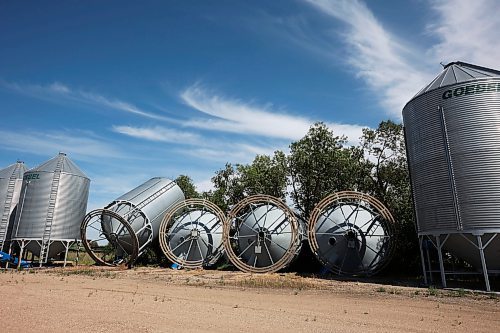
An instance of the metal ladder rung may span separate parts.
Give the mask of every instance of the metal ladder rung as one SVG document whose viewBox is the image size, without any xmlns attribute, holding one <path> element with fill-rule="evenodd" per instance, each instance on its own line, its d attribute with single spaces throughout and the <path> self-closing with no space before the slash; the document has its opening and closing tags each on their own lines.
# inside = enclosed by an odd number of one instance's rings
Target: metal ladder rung
<svg viewBox="0 0 500 333">
<path fill-rule="evenodd" d="M 45 261 L 46 258 L 44 258 L 48 247 L 48 243 L 50 242 L 50 237 L 52 225 L 54 217 L 54 211 L 57 199 L 57 191 L 59 187 L 60 179 L 61 175 L 62 159 L 59 159 L 57 163 L 56 168 L 53 179 L 49 199 L 49 204 L 46 221 L 44 232 L 44 235 L 42 240 L 41 251 L 42 261 Z"/>
<path fill-rule="evenodd" d="M 125 215 L 125 218 L 128 214 L 128 220 L 135 220 L 139 215 L 140 217 L 141 209 L 154 200 L 166 192 L 171 188 L 173 187 L 173 183 L 169 183 L 148 197 L 138 204 L 134 210 Z"/>
</svg>

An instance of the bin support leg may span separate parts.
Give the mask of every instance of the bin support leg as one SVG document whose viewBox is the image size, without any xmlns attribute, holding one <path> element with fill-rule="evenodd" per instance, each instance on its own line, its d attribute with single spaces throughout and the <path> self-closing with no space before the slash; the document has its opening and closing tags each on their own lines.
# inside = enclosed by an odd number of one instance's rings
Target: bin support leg
<svg viewBox="0 0 500 333">
<path fill-rule="evenodd" d="M 441 276 L 442 287 L 445 288 L 447 287 L 445 273 L 444 269 L 444 265 L 442 253 L 442 248 L 441 244 L 440 235 L 434 237 L 436 237 L 436 239 L 439 261 Z"/>
<path fill-rule="evenodd" d="M 480 235 L 477 235 L 478 249 L 479 247 L 481 261 L 484 278 L 486 286 L 486 291 L 490 292 L 491 290 L 489 280 L 487 267 L 485 259 L 484 250 L 482 243 L 482 239 Z"/>
<path fill-rule="evenodd" d="M 428 286 L 427 273 L 425 265 L 424 255 L 423 248 L 423 244 L 424 236 L 420 236 L 422 237 L 419 237 L 419 243 L 421 259 L 422 268 L 424 279 L 424 284 Z"/>
</svg>

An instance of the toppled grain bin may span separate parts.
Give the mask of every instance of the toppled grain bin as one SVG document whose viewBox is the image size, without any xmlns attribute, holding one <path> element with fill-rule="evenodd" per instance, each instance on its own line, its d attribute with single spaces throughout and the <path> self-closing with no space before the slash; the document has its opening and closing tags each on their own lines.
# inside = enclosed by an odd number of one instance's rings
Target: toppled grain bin
<svg viewBox="0 0 500 333">
<path fill-rule="evenodd" d="M 244 199 L 234 206 L 228 214 L 228 219 L 225 225 L 223 238 L 225 250 L 229 259 L 236 267 L 245 272 L 260 273 L 276 272 L 287 267 L 299 254 L 302 244 L 302 240 L 305 236 L 304 228 L 291 210 L 280 199 L 266 195 L 254 195 Z"/>
<path fill-rule="evenodd" d="M 184 199 L 184 194 L 178 185 L 170 179 L 159 177 L 155 177 L 114 200 L 103 209 L 93 210 L 86 215 L 81 224 L 81 236 L 84 246 L 89 254 L 98 264 L 107 265 L 115 265 L 125 263 L 131 265 L 147 248 L 158 235 L 160 224 L 167 211 L 174 205 Z"/>
<path fill-rule="evenodd" d="M 164 218 L 160 227 L 160 243 L 162 250 L 168 259 L 182 267 L 193 268 L 198 268 L 210 266 L 216 263 L 223 254 L 224 250 L 222 240 L 223 226 L 225 219 L 223 212 L 216 205 L 205 199 L 189 199 L 179 203 L 170 209 Z"/>
</svg>

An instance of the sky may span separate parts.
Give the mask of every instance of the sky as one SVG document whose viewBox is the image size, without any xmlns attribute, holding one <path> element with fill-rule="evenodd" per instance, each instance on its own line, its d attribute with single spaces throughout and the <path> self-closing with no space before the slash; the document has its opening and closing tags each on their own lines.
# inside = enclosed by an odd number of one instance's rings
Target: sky
<svg viewBox="0 0 500 333">
<path fill-rule="evenodd" d="M 182 174 L 191 176 L 200 191 L 211 189 L 210 178 L 227 163 L 250 163 L 257 154 L 271 154 L 277 149 L 287 151 L 290 143 L 303 137 L 314 122 L 323 121 L 338 135 L 347 135 L 350 144 L 358 144 L 363 127 L 375 128 L 383 120 L 402 121 L 401 112 L 404 105 L 442 70 L 442 65 L 454 61 L 462 61 L 500 70 L 500 0 L 417 0 L 371 1 L 349 0 L 201 1 L 12 1 L 0 0 L 0 169 L 22 159 L 31 169 L 64 151 L 92 180 L 88 209 L 99 208 L 152 177 L 161 176 L 173 179 Z"/>
</svg>

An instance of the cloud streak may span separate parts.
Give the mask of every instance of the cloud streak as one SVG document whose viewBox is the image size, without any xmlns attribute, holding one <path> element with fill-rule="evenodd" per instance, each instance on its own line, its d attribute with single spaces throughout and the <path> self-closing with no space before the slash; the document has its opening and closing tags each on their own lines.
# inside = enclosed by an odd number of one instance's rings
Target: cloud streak
<svg viewBox="0 0 500 333">
<path fill-rule="evenodd" d="M 113 126 L 113 131 L 131 137 L 144 140 L 156 142 L 165 142 L 175 144 L 169 149 L 177 154 L 193 157 L 198 159 L 218 162 L 245 163 L 250 161 L 254 158 L 256 154 L 272 154 L 275 150 L 287 148 L 280 142 L 273 142 L 266 146 L 247 143 L 243 140 L 238 141 L 227 139 L 222 139 L 210 138 L 198 135 L 194 133 L 181 131 L 174 129 L 161 126 L 147 127 L 121 126 Z"/>
<path fill-rule="evenodd" d="M 496 0 L 477 0 L 473 1 L 463 0 L 430 0 L 431 7 L 437 16 L 436 23 L 429 24 L 427 28 L 428 32 L 436 37 L 440 40 L 437 44 L 433 46 L 429 52 L 431 56 L 441 61 L 448 62 L 459 60 L 474 63 L 483 66 L 495 68 L 500 68 L 500 43 L 498 43 L 498 33 L 500 30 L 500 21 L 498 18 L 500 11 L 500 3 Z"/>
<path fill-rule="evenodd" d="M 78 135 L 61 132 L 39 132 L 33 131 L 17 132 L 0 130 L 0 137 L 2 137 L 0 144 L 3 148 L 16 151 L 38 155 L 43 155 L 50 156 L 62 151 L 81 159 L 102 158 L 126 158 L 127 156 L 115 145 L 104 142 L 102 138 L 91 137 L 86 133 L 81 133 L 82 135 Z"/>
<path fill-rule="evenodd" d="M 401 111 L 405 103 L 432 78 L 432 73 L 425 69 L 425 65 L 415 59 L 414 54 L 422 54 L 422 51 L 404 43 L 399 37 L 385 29 L 364 3 L 357 0 L 304 0 L 324 14 L 344 24 L 347 30 L 340 34 L 341 38 L 348 48 L 347 64 L 355 70 L 356 76 L 365 81 L 371 90 L 381 93 L 379 101 L 391 116 L 400 119 Z M 333 43 L 338 36 L 333 34 L 328 42 Z"/>
<path fill-rule="evenodd" d="M 254 135 L 276 139 L 289 140 L 295 140 L 299 139 L 305 135 L 312 124 L 318 120 L 309 119 L 304 117 L 287 114 L 280 111 L 273 110 L 270 106 L 259 106 L 235 99 L 231 99 L 226 97 L 211 93 L 197 84 L 189 87 L 181 93 L 181 98 L 185 104 L 209 116 L 209 118 L 191 119 L 184 124 L 185 126 L 198 128 L 207 130 L 234 133 L 242 135 Z M 336 134 L 348 136 L 352 140 L 357 140 L 361 134 L 361 130 L 364 126 L 344 124 L 331 123 L 327 124 L 333 129 Z"/>
<path fill-rule="evenodd" d="M 109 98 L 102 95 L 82 90 L 73 89 L 66 85 L 59 82 L 55 82 L 47 85 L 39 85 L 14 83 L 0 80 L 0 86 L 20 94 L 55 103 L 73 103 L 82 104 L 88 106 L 101 107 L 129 113 L 151 119 L 165 121 L 174 121 L 170 118 L 146 111 L 130 103 L 125 102 L 118 99 Z"/>
<path fill-rule="evenodd" d="M 357 77 L 365 81 L 370 90 L 377 93 L 379 104 L 386 109 L 388 114 L 400 120 L 402 107 L 423 87 L 431 81 L 439 69 L 437 62 L 449 62 L 459 60 L 495 68 L 500 67 L 500 44 L 496 41 L 500 25 L 498 15 L 500 4 L 495 0 L 480 0 L 471 2 L 467 0 L 427 0 L 434 15 L 429 15 L 434 23 L 426 25 L 426 33 L 437 38 L 438 42 L 425 48 L 409 44 L 404 37 L 385 28 L 365 4 L 359 0 L 303 0 L 331 19 L 333 23 L 343 22 L 345 29 L 342 33 L 331 34 L 330 38 L 320 39 L 307 38 L 307 29 L 303 27 L 302 42 L 305 49 L 314 50 L 325 49 L 324 56 L 338 60 L 338 55 L 331 53 L 331 45 L 335 45 L 339 36 L 347 48 L 347 65 L 354 70 Z M 311 42 L 322 44 L 311 47 Z"/>
<path fill-rule="evenodd" d="M 160 142 L 166 142 L 170 143 L 198 145 L 203 144 L 204 140 L 200 135 L 188 132 L 160 126 L 148 127 L 144 127 L 124 126 L 115 125 L 111 128 L 115 132 L 126 135 L 131 137 Z"/>
</svg>

